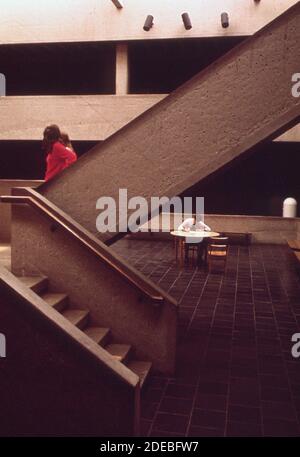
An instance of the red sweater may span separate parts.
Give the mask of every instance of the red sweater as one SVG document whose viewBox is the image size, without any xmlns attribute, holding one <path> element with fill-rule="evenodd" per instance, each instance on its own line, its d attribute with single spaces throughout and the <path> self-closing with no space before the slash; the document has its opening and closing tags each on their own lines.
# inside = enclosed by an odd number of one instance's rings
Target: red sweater
<svg viewBox="0 0 300 457">
<path fill-rule="evenodd" d="M 46 160 L 47 166 L 45 178 L 45 182 L 51 179 L 57 174 L 66 168 L 77 160 L 77 154 L 71 150 L 58 141 L 53 144 L 51 152 L 47 156 Z"/>
</svg>

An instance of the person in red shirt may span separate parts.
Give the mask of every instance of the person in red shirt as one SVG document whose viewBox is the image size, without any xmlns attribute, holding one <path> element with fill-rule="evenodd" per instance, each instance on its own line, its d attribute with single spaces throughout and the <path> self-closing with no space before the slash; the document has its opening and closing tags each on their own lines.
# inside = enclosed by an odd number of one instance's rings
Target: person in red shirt
<svg viewBox="0 0 300 457">
<path fill-rule="evenodd" d="M 49 181 L 51 179 L 56 175 L 69 166 L 77 160 L 77 156 L 75 152 L 65 146 L 62 141 L 60 129 L 57 125 L 49 125 L 44 131 L 44 135 L 43 146 L 45 151 L 47 155 L 46 160 L 46 168 L 45 181 Z"/>
</svg>

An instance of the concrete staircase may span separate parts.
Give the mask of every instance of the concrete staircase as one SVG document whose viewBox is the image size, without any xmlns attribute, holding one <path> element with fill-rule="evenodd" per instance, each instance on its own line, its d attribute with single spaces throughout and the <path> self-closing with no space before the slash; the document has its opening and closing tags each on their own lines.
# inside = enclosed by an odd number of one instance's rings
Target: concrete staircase
<svg viewBox="0 0 300 457">
<path fill-rule="evenodd" d="M 292 75 L 299 71 L 300 51 L 300 1 L 296 4 L 265 27 L 234 48 L 161 101 L 95 147 L 62 173 L 39 188 L 41 194 L 105 243 L 111 244 L 127 232 L 123 229 L 134 209 L 128 209 L 128 218 L 123 214 L 117 222 L 123 225 L 114 231 L 99 232 L 96 223 L 96 203 L 101 196 L 107 196 L 118 202 L 120 189 L 126 189 L 128 198 L 141 196 L 146 199 L 148 206 L 138 213 L 142 221 L 147 221 L 151 197 L 173 196 L 180 195 L 198 183 L 220 172 L 255 151 L 256 146 L 273 139 L 298 123 L 300 119 L 300 99 L 292 96 Z M 112 204 L 105 214 L 115 216 L 115 208 Z"/>
<path fill-rule="evenodd" d="M 66 294 L 53 292 L 49 291 L 48 277 L 23 276 L 18 278 L 22 283 L 42 298 L 45 302 L 59 313 L 71 323 L 83 332 L 90 338 L 102 347 L 115 359 L 124 364 L 140 378 L 140 383 L 141 387 L 145 384 L 152 366 L 151 362 L 136 360 L 134 356 L 134 350 L 132 346 L 127 344 L 122 344 L 115 342 L 110 329 L 93 325 L 89 311 L 85 309 L 75 309 L 70 306 L 69 298 Z"/>
</svg>

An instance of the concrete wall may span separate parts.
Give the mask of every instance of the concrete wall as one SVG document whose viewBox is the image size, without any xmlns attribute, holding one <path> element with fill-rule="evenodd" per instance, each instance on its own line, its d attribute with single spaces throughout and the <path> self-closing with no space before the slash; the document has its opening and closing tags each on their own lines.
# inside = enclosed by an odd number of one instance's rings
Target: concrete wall
<svg viewBox="0 0 300 457">
<path fill-rule="evenodd" d="M 259 3 L 249 0 L 186 0 L 182 1 L 166 0 L 153 0 L 149 1 L 133 0 L 123 0 L 124 8 L 120 10 L 116 9 L 111 0 L 57 0 L 56 2 L 27 0 L 12 0 L 1 3 L 0 37 L 0 43 L 28 43 L 51 42 L 127 40 L 185 37 L 243 35 L 250 35 L 280 14 L 289 7 L 298 2 L 294 0 L 263 0 Z M 191 30 L 185 31 L 180 15 L 185 11 L 189 12 L 193 26 Z M 154 27 L 148 32 L 143 31 L 143 25 L 147 14 L 152 14 L 154 18 Z M 228 12 L 230 17 L 230 27 L 226 29 L 221 27 L 220 16 L 223 11 Z"/>
<path fill-rule="evenodd" d="M 296 126 L 289 130 L 285 133 L 276 139 L 276 141 L 287 141 L 300 142 L 300 124 L 297 124 Z"/>
<path fill-rule="evenodd" d="M 101 146 L 97 146 L 76 163 L 43 187 L 41 191 L 48 199 L 64 210 L 91 232 L 96 233 L 96 202 L 100 196 L 112 196 L 117 203 L 120 188 L 128 188 L 128 197 L 143 195 L 149 202 L 150 196 L 179 195 L 185 190 L 248 151 L 258 143 L 271 137 L 294 122 L 298 122 L 300 114 L 300 99 L 291 95 L 291 75 L 298 71 L 300 56 L 300 2 L 296 6 L 257 34 L 247 40 L 122 129 L 107 139 Z M 102 240 L 109 241 L 115 234 L 99 234 Z"/>
<path fill-rule="evenodd" d="M 102 141 L 163 99 L 167 95 L 161 94 L 151 94 L 147 95 L 128 95 L 124 96 L 106 95 L 76 96 L 12 96 L 0 98 L 0 119 L 1 125 L 0 140 L 41 140 L 44 128 L 55 121 L 62 129 L 68 132 L 72 140 L 91 140 Z M 300 130 L 299 126 L 278 137 L 278 141 L 300 141 Z M 27 115 L 30 109 L 31 117 Z"/>
<path fill-rule="evenodd" d="M 92 324 L 110 328 L 114 339 L 119 342 L 133 345 L 139 359 L 152 361 L 154 369 L 167 373 L 173 372 L 175 363 L 177 319 L 177 306 L 165 300 L 162 304 L 156 305 L 143 299 L 140 292 L 113 270 L 62 229 L 55 228 L 48 220 L 26 205 L 13 205 L 12 244 L 12 271 L 17 275 L 41 274 L 48 277 L 52 289 L 68 294 L 73 307 L 81 309 L 89 309 L 91 313 Z"/>
<path fill-rule="evenodd" d="M 297 235 L 296 239 L 299 240 L 300 240 L 300 221 L 298 218 L 297 223 Z"/>
<path fill-rule="evenodd" d="M 231 215 L 219 215 L 205 214 L 205 223 L 209 225 L 213 231 L 220 232 L 247 233 L 252 233 L 251 239 L 252 243 L 262 243 L 285 244 L 287 239 L 294 240 L 299 236 L 300 230 L 300 218 L 294 218 L 271 217 L 255 216 Z M 142 232 L 132 235 L 134 238 L 159 239 L 172 240 L 173 238 L 169 232 L 177 229 L 182 220 L 192 215 L 186 214 L 161 213 L 158 217 L 154 218 L 142 227 Z"/>
<path fill-rule="evenodd" d="M 26 302 L 23 297 L 11 292 L 0 278 L 0 312 L 1 332 L 5 334 L 7 347 L 7 358 L 0 358 L 0 404 L 0 437 L 34 436 L 133 436 L 136 429 L 136 392 L 135 388 L 114 377 L 89 356 L 81 345 L 71 341 L 64 332 L 59 331 L 54 324 Z"/>
<path fill-rule="evenodd" d="M 140 114 L 164 98 L 164 94 L 155 94 L 151 95 L 138 95 L 116 96 L 104 95 L 82 96 L 13 96 L 0 98 L 0 119 L 1 125 L 0 140 L 41 140 L 45 126 L 54 123 L 58 124 L 62 129 L 68 132 L 72 140 L 103 140 L 118 130 Z M 30 116 L 27 115 L 30 110 Z"/>
<path fill-rule="evenodd" d="M 0 242 L 5 243 L 9 243 L 11 238 L 11 205 L 9 204 L 0 203 Z M 11 189 L 14 187 L 36 187 L 43 183 L 43 181 L 39 181 L 35 180 L 31 181 L 25 180 L 0 180 L 0 196 L 11 195 Z"/>
</svg>

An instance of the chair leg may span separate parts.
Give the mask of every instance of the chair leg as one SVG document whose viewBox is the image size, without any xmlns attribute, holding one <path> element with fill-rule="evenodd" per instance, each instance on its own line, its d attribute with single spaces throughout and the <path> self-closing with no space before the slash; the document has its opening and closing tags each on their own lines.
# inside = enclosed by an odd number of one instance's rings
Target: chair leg
<svg viewBox="0 0 300 457">
<path fill-rule="evenodd" d="M 188 244 L 185 243 L 184 246 L 184 260 L 188 265 L 189 261 L 189 249 Z"/>
</svg>

